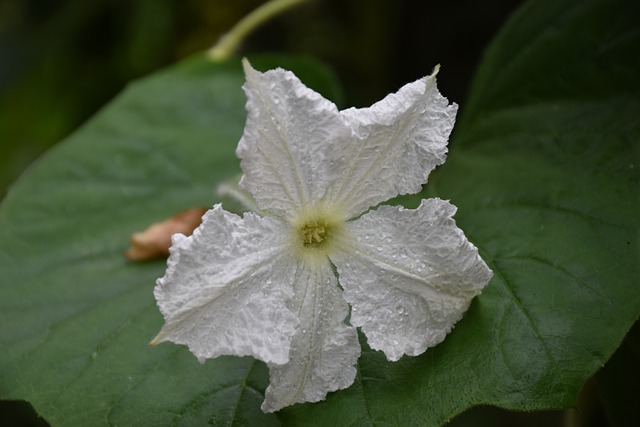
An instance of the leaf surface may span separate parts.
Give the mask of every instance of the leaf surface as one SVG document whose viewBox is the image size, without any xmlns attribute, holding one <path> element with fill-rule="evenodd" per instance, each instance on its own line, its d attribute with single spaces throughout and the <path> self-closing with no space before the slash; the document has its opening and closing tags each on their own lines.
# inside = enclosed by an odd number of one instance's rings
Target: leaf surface
<svg viewBox="0 0 640 427">
<path fill-rule="evenodd" d="M 124 257 L 131 234 L 192 206 L 210 206 L 217 201 L 216 185 L 241 173 L 234 152 L 245 122 L 245 98 L 241 89 L 244 79 L 239 60 L 224 64 L 210 64 L 202 57 L 193 58 L 131 85 L 97 116 L 37 162 L 11 190 L 0 208 L 0 349 L 0 398 L 29 400 L 43 417 L 54 425 L 241 425 L 246 424 L 279 425 L 276 415 L 262 413 L 259 409 L 268 380 L 266 366 L 249 358 L 221 357 L 201 365 L 183 346 L 165 345 L 153 349 L 147 345 L 159 330 L 163 320 L 153 297 L 154 280 L 164 274 L 165 261 L 134 263 Z M 281 57 L 256 58 L 253 65 L 265 70 L 279 65 L 291 69 L 326 96 L 335 99 L 340 92 L 330 72 L 314 60 Z"/>
<path fill-rule="evenodd" d="M 457 221 L 495 273 L 493 280 L 444 342 L 421 356 L 389 364 L 378 352 L 365 352 L 360 360 L 358 383 L 344 393 L 331 395 L 325 403 L 284 410 L 285 420 L 295 424 L 316 420 L 315 425 L 439 425 L 472 405 L 489 404 L 517 410 L 531 410 L 574 406 L 580 386 L 606 362 L 640 313 L 640 295 L 637 290 L 640 273 L 640 83 L 640 33 L 636 21 L 640 7 L 636 1 L 536 1 L 525 4 L 506 25 L 486 53 L 454 133 L 447 162 L 432 175 L 423 195 L 449 199 L 458 206 Z M 417 197 L 401 197 L 398 202 L 417 207 Z"/>
</svg>

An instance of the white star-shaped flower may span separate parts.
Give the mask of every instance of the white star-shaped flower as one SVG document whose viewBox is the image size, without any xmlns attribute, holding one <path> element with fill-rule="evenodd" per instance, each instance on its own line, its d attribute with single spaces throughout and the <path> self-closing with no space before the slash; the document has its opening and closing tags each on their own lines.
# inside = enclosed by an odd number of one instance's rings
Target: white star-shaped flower
<svg viewBox="0 0 640 427">
<path fill-rule="evenodd" d="M 237 151 L 244 174 L 239 185 L 253 196 L 260 213 L 232 214 L 216 205 L 204 215 L 202 224 L 191 237 L 175 234 L 165 277 L 158 279 L 154 294 L 166 323 L 152 343 L 167 341 L 187 345 L 200 361 L 222 355 L 252 356 L 267 363 L 271 375 L 262 409 L 268 413 L 299 402 L 323 401 L 327 393 L 352 385 L 360 350 L 356 327 L 361 327 L 372 349 L 381 350 L 391 362 L 405 355 L 414 356 L 441 342 L 493 275 L 452 218 L 457 208 L 445 200 L 425 199 L 417 209 L 389 206 L 369 209 L 397 195 L 419 192 L 431 171 L 446 159 L 448 137 L 454 124 L 457 107 L 440 94 L 436 86 L 436 73 L 407 85 L 369 108 L 338 110 L 335 105 L 302 84 L 293 73 L 280 69 L 259 73 L 244 60 L 248 117 Z"/>
</svg>

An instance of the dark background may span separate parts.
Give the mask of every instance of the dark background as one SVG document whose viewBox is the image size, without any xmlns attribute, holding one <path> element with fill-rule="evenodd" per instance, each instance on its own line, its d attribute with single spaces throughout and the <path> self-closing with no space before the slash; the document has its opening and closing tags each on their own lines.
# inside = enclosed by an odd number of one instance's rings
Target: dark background
<svg viewBox="0 0 640 427">
<path fill-rule="evenodd" d="M 0 0 L 0 197 L 23 170 L 48 147 L 64 138 L 123 88 L 127 82 L 210 46 L 237 21 L 264 1 L 259 0 Z M 443 94 L 463 106 L 471 77 L 485 47 L 509 15 L 522 2 L 514 0 L 475 1 L 383 0 L 315 0 L 290 11 L 266 24 L 248 38 L 239 54 L 273 51 L 315 56 L 332 66 L 343 83 L 346 96 L 342 107 L 368 105 L 405 84 L 430 73 L 435 64 L 443 64 L 438 83 Z"/>
</svg>

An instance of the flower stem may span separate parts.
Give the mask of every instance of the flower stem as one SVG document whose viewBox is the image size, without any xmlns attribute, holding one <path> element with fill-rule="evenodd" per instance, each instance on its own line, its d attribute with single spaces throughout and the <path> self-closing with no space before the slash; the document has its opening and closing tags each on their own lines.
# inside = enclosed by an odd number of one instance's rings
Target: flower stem
<svg viewBox="0 0 640 427">
<path fill-rule="evenodd" d="M 226 60 L 232 55 L 246 36 L 262 24 L 271 18 L 299 4 L 309 1 L 310 0 L 271 0 L 257 8 L 242 19 L 227 33 L 223 35 L 220 39 L 207 53 L 209 59 L 215 62 Z"/>
</svg>

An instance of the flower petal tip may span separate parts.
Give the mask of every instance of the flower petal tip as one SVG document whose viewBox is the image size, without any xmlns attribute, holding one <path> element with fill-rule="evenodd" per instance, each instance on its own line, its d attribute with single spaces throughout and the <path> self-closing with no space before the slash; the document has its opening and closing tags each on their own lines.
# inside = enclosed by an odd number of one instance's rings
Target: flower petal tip
<svg viewBox="0 0 640 427">
<path fill-rule="evenodd" d="M 245 57 L 243 57 L 241 61 L 242 62 L 243 70 L 247 79 L 248 80 L 249 80 L 251 76 L 252 76 L 259 72 L 253 68 L 249 60 Z"/>
<path fill-rule="evenodd" d="M 158 335 L 151 340 L 148 344 L 149 346 L 154 347 L 163 342 L 164 342 L 164 340 L 161 336 L 161 333 L 158 334 Z"/>
</svg>

